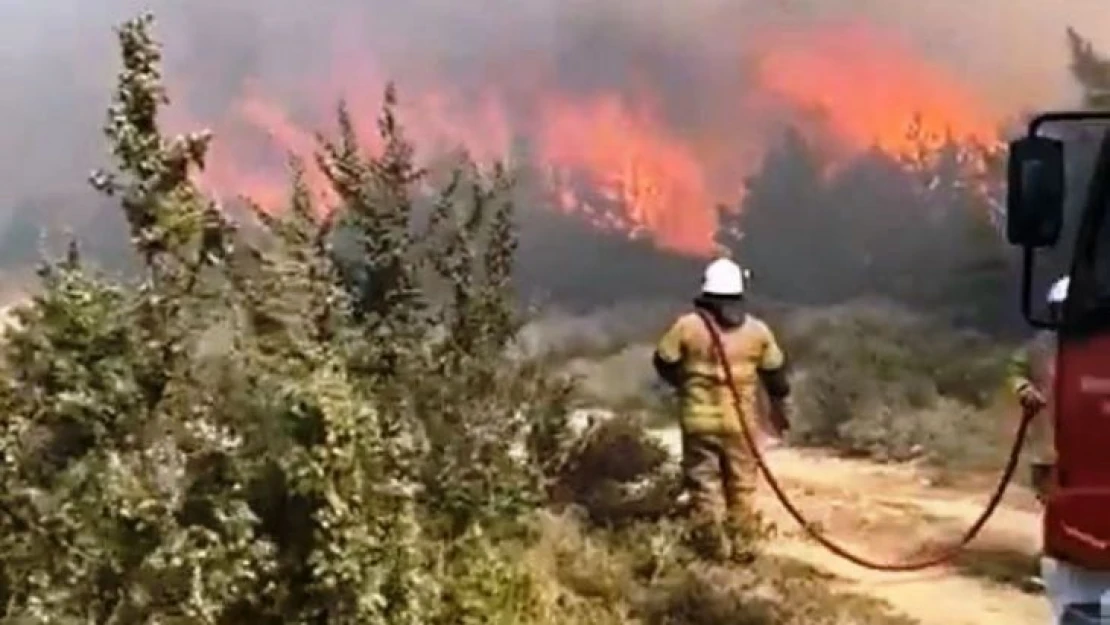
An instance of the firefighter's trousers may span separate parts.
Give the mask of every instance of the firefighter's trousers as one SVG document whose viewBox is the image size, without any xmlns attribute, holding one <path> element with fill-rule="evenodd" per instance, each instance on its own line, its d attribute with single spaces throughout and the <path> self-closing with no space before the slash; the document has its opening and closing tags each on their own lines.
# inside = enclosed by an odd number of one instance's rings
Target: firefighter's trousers
<svg viewBox="0 0 1110 625">
<path fill-rule="evenodd" d="M 757 521 L 753 511 L 753 499 L 758 473 L 756 461 L 742 433 L 713 434 L 684 432 L 682 465 L 686 490 L 689 494 L 692 519 L 703 534 L 704 539 L 717 544 L 708 546 L 709 550 L 740 556 L 751 551 L 753 540 L 751 533 Z"/>
</svg>

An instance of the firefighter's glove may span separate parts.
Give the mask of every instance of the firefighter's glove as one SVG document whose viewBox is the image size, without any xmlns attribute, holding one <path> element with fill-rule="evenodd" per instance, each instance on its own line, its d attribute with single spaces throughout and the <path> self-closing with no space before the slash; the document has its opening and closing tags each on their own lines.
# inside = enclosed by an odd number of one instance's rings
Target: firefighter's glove
<svg viewBox="0 0 1110 625">
<path fill-rule="evenodd" d="M 792 408 L 791 403 L 788 398 L 780 398 L 778 399 L 772 399 L 769 403 L 769 420 L 774 430 L 775 435 L 781 437 L 790 430 L 790 422 L 792 415 Z"/>
<path fill-rule="evenodd" d="M 1033 462 L 1030 467 L 1031 481 L 1034 492 L 1039 503 L 1044 505 L 1051 482 L 1052 473 L 1054 469 L 1054 464 L 1047 462 Z"/>
<path fill-rule="evenodd" d="M 673 389 L 679 388 L 682 383 L 682 365 L 678 362 L 668 362 L 657 352 L 653 355 L 652 364 L 658 375 L 667 385 Z"/>
<path fill-rule="evenodd" d="M 1023 408 L 1028 411 L 1035 412 L 1039 411 L 1045 407 L 1046 401 L 1043 395 L 1030 383 L 1023 383 L 1017 390 L 1017 395 L 1019 402 Z"/>
</svg>

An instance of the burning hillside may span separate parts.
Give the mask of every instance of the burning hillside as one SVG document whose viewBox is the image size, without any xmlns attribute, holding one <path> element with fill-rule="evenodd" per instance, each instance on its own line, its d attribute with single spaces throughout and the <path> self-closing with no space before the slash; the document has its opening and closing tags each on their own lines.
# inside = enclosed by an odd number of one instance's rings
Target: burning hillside
<svg viewBox="0 0 1110 625">
<path fill-rule="evenodd" d="M 769 29 L 730 49 L 735 76 L 726 75 L 729 63 L 715 62 L 715 77 L 666 57 L 673 67 L 663 68 L 637 46 L 600 47 L 595 53 L 625 54 L 636 71 L 609 82 L 589 76 L 588 68 L 568 72 L 556 55 L 536 53 L 510 60 L 496 55 L 483 60 L 480 78 L 432 64 L 398 75 L 403 118 L 410 136 L 427 155 L 464 146 L 479 163 L 505 157 L 523 159 L 543 173 L 553 204 L 625 230 L 645 232 L 665 248 L 696 255 L 712 252 L 719 204 L 735 205 L 743 192 L 743 179 L 758 167 L 765 147 L 787 125 L 799 125 L 830 151 L 844 158 L 873 147 L 894 153 L 909 153 L 920 147 L 906 136 L 916 122 L 925 138 L 951 135 L 958 140 L 990 140 L 1001 116 L 976 97 L 974 91 L 894 37 L 857 21 L 789 29 Z M 329 129 L 337 100 L 345 99 L 367 146 L 374 148 L 380 99 L 393 68 L 380 61 L 373 48 L 348 37 L 331 51 L 326 70 L 302 75 L 294 88 L 261 80 L 244 82 L 231 106 L 213 119 L 191 112 L 197 94 L 183 85 L 183 121 L 213 126 L 219 138 L 205 182 L 224 197 L 247 194 L 266 207 L 279 207 L 285 192 L 285 159 L 290 152 L 311 163 L 316 131 Z M 322 194 L 327 185 L 312 171 L 308 180 Z M 601 55 L 598 66 L 611 61 Z"/>
<path fill-rule="evenodd" d="M 817 112 L 825 123 L 823 128 L 841 149 L 856 151 L 874 146 L 893 154 L 910 155 L 922 147 L 935 148 L 949 136 L 961 141 L 971 140 L 988 143 L 997 138 L 999 116 L 984 105 L 967 86 L 954 79 L 940 67 L 915 54 L 895 38 L 855 23 L 839 28 L 769 37 L 761 56 L 760 85 L 781 100 L 784 106 Z"/>
</svg>

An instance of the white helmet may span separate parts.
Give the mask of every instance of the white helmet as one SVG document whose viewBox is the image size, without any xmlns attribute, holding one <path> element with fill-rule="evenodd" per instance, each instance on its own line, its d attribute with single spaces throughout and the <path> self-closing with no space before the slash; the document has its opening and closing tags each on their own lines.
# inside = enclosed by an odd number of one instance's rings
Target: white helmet
<svg viewBox="0 0 1110 625">
<path fill-rule="evenodd" d="M 745 273 L 738 264 L 727 258 L 721 258 L 714 261 L 708 265 L 705 271 L 702 292 L 709 295 L 730 296 L 739 296 L 745 293 Z"/>
<path fill-rule="evenodd" d="M 1066 299 L 1068 294 L 1070 282 L 1070 278 L 1066 275 L 1053 283 L 1049 290 L 1046 298 L 1049 305 L 1062 304 Z"/>
</svg>

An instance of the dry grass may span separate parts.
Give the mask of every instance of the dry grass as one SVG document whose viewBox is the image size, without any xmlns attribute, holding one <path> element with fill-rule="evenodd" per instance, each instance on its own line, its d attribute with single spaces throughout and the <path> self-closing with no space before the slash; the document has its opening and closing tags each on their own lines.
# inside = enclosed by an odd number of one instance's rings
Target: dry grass
<svg viewBox="0 0 1110 625">
<path fill-rule="evenodd" d="M 744 569 L 695 561 L 679 541 L 680 527 L 672 523 L 647 524 L 615 533 L 589 529 L 571 515 L 543 515 L 539 520 L 539 541 L 523 556 L 539 587 L 544 611 L 564 620 L 552 621 L 572 625 L 589 622 L 593 625 L 804 625 L 824 624 L 911 625 L 917 621 L 896 613 L 881 601 L 839 590 L 837 579 L 795 560 L 769 556 Z"/>
<path fill-rule="evenodd" d="M 569 615 L 553 622 L 568 623 L 668 625 L 691 624 L 821 624 L 858 623 L 880 625 L 900 625 L 914 623 L 882 602 L 843 590 L 839 579 L 798 561 L 763 552 L 753 564 L 744 567 L 709 563 L 695 557 L 684 540 L 686 528 L 674 505 L 675 469 L 673 461 L 635 419 L 619 418 L 604 422 L 589 431 L 563 476 L 563 511 L 541 513 L 537 523 L 537 540 L 523 557 L 541 589 L 545 610 L 563 609 Z"/>
</svg>

